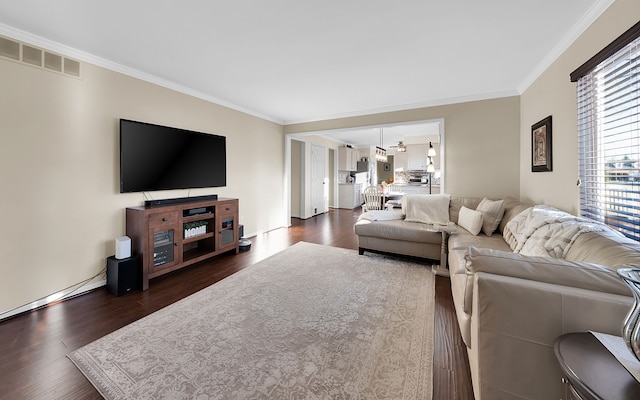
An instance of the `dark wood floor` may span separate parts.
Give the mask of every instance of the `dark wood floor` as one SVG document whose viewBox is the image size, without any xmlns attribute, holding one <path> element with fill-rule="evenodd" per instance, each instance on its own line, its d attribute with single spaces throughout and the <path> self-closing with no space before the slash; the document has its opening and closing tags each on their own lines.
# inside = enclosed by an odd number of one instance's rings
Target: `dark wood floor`
<svg viewBox="0 0 640 400">
<path fill-rule="evenodd" d="M 0 399 L 101 399 L 100 395 L 65 356 L 70 352 L 134 321 L 204 288 L 299 241 L 304 241 L 357 250 L 357 240 L 352 228 L 358 214 L 349 210 L 333 210 L 305 221 L 295 220 L 290 228 L 278 229 L 255 237 L 250 250 L 239 254 L 226 254 L 213 259 L 152 280 L 148 291 L 131 293 L 120 297 L 113 296 L 103 287 L 88 293 L 36 311 L 20 315 L 0 323 Z M 436 292 L 434 378 L 434 400 L 473 400 L 467 355 L 457 325 L 448 278 L 436 277 Z"/>
</svg>

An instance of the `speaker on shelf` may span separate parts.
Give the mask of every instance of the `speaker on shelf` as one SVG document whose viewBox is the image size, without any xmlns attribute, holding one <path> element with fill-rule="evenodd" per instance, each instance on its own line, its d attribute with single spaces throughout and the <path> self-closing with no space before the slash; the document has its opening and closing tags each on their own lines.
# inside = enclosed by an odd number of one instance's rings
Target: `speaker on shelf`
<svg viewBox="0 0 640 400">
<path fill-rule="evenodd" d="M 115 259 L 125 259 L 131 257 L 131 239 L 127 236 L 122 236 L 115 239 Z"/>
<path fill-rule="evenodd" d="M 142 273 L 139 256 L 135 256 L 122 259 L 118 259 L 114 256 L 107 257 L 107 287 L 110 292 L 117 296 L 121 296 L 130 292 L 141 289 Z"/>
</svg>

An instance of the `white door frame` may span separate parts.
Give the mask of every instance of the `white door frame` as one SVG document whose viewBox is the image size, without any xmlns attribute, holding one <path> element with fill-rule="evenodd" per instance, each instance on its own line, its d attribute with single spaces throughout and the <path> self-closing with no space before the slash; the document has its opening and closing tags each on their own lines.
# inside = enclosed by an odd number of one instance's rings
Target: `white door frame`
<svg viewBox="0 0 640 400">
<path fill-rule="evenodd" d="M 328 211 L 327 202 L 327 194 L 328 192 L 326 170 L 327 172 L 327 148 L 322 145 L 311 143 L 310 150 L 309 174 L 310 180 L 310 215 L 314 216 Z M 320 183 L 314 178 L 318 173 L 321 175 Z M 321 161 L 320 166 L 315 162 Z M 316 159 L 316 153 L 320 158 Z"/>
<path fill-rule="evenodd" d="M 446 193 L 446 186 L 445 159 L 446 155 L 445 148 L 445 118 L 434 118 L 423 120 L 402 122 L 374 125 L 357 126 L 346 128 L 327 130 L 302 132 L 293 134 L 285 134 L 285 170 L 284 183 L 285 213 L 283 216 L 283 225 L 287 227 L 291 226 L 291 188 L 290 184 L 291 168 L 291 140 L 294 138 L 303 142 L 303 149 L 306 143 L 302 138 L 306 136 L 322 134 L 329 135 L 333 132 L 355 129 L 370 128 L 418 124 L 428 122 L 439 122 L 439 137 L 440 135 L 439 152 L 441 169 L 440 188 L 440 193 Z M 302 190 L 302 196 L 301 203 L 306 211 L 306 205 L 305 190 Z M 302 174 L 302 188 L 307 185 L 305 174 Z M 337 176 L 335 179 L 335 189 L 334 193 L 337 193 Z M 303 166 L 305 162 L 304 161 L 306 150 L 303 154 Z M 334 170 L 337 171 L 337 165 Z M 335 159 L 337 164 L 337 157 Z"/>
<path fill-rule="evenodd" d="M 329 193 L 333 193 L 332 199 L 329 199 L 328 207 L 331 208 L 338 208 L 338 176 L 337 178 L 338 171 L 338 147 L 328 147 L 328 153 L 333 155 L 333 162 L 331 166 L 330 173 L 328 179 L 329 179 L 328 184 L 332 190 L 329 191 Z"/>
</svg>

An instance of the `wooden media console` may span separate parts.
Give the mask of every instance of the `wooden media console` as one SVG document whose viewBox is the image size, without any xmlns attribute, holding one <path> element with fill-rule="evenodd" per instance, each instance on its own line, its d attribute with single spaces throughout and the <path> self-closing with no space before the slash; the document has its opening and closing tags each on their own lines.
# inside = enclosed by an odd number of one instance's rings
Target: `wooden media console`
<svg viewBox="0 0 640 400">
<path fill-rule="evenodd" d="M 132 253 L 141 257 L 143 291 L 149 288 L 149 280 L 156 277 L 231 250 L 239 251 L 238 206 L 238 199 L 221 198 L 216 200 L 188 201 L 162 205 L 150 205 L 126 208 L 126 234 L 132 239 Z"/>
</svg>

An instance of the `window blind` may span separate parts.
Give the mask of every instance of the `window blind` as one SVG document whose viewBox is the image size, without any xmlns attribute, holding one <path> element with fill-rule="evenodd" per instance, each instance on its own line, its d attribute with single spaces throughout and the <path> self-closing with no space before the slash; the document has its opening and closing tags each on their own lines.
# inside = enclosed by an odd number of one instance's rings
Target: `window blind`
<svg viewBox="0 0 640 400">
<path fill-rule="evenodd" d="M 632 239 L 640 241 L 640 38 L 636 38 L 580 78 L 577 87 L 580 186 L 580 210 L 581 216 L 605 223 Z"/>
</svg>

